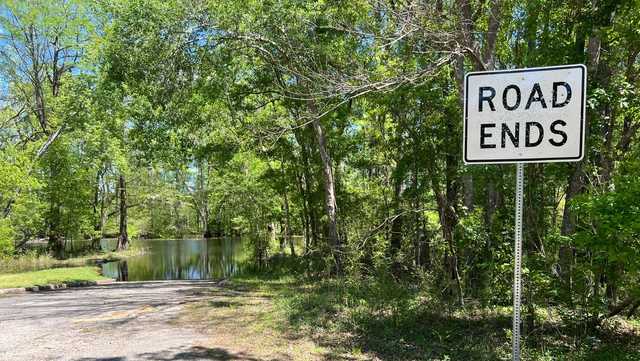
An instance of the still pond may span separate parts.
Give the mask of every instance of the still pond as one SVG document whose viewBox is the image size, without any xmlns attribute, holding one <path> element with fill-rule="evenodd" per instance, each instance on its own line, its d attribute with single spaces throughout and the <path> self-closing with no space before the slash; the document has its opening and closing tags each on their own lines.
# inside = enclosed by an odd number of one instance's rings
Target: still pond
<svg viewBox="0 0 640 361">
<path fill-rule="evenodd" d="M 217 238 L 213 239 L 143 240 L 133 241 L 147 250 L 141 255 L 132 257 L 123 260 L 102 264 L 103 275 L 122 281 L 173 280 L 197 280 L 226 278 L 237 274 L 241 269 L 241 264 L 247 259 L 248 251 L 247 243 L 238 238 Z M 103 240 L 102 245 L 103 249 L 113 249 L 115 245 L 115 240 Z"/>
</svg>

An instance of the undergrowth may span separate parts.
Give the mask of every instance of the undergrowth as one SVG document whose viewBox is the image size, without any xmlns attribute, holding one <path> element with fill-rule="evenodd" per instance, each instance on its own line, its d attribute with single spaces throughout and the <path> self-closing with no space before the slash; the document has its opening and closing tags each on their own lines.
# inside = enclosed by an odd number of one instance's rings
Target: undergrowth
<svg viewBox="0 0 640 361">
<path fill-rule="evenodd" d="M 361 352 L 376 358 L 392 360 L 509 360 L 511 356 L 511 308 L 503 306 L 489 307 L 474 306 L 456 307 L 430 295 L 426 285 L 405 284 L 383 274 L 362 278 L 334 278 L 325 279 L 309 277 L 307 272 L 296 259 L 289 257 L 274 257 L 266 268 L 250 268 L 232 281 L 234 286 L 258 290 L 272 295 L 278 316 L 271 326 L 284 328 L 309 335 L 321 345 L 352 354 Z M 550 311 L 539 307 L 534 329 L 523 332 L 522 360 L 640 360 L 640 328 L 638 322 L 617 318 L 609 321 L 585 335 L 575 336 L 557 315 L 559 310 Z"/>
</svg>

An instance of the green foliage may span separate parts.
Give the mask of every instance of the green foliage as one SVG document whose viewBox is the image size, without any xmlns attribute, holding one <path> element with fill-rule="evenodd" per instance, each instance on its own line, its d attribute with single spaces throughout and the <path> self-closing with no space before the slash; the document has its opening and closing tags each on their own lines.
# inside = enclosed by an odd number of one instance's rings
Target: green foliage
<svg viewBox="0 0 640 361">
<path fill-rule="evenodd" d="M 40 204 L 35 192 L 39 189 L 40 183 L 30 172 L 33 166 L 28 157 L 28 152 L 20 150 L 10 145 L 0 149 L 0 203 L 5 207 L 10 203 L 14 211 L 10 216 L 0 220 L 2 231 L 0 253 L 9 254 L 13 251 L 14 241 L 28 239 L 41 227 Z"/>
<path fill-rule="evenodd" d="M 14 231 L 8 219 L 4 219 L 0 221 L 0 257 L 4 257 L 12 254 L 14 249 Z"/>
<path fill-rule="evenodd" d="M 590 279 L 596 284 L 592 287 L 602 288 L 598 278 L 605 277 L 615 282 L 615 287 L 619 287 L 625 291 L 626 297 L 639 297 L 640 289 L 636 281 L 640 275 L 640 221 L 640 181 L 638 177 L 640 173 L 640 162 L 635 154 L 630 154 L 625 161 L 619 165 L 620 173 L 614 178 L 612 189 L 601 192 L 595 189 L 592 194 L 581 196 L 572 204 L 580 218 L 582 226 L 575 239 L 578 246 L 590 250 L 592 263 L 584 265 L 581 269 L 585 278 Z M 596 294 L 602 294 L 591 301 L 589 310 L 597 315 L 607 312 L 607 308 L 611 307 L 611 300 L 605 297 L 605 289 L 595 289 Z M 623 269 L 624 277 L 620 274 Z"/>
<path fill-rule="evenodd" d="M 635 171 L 639 169 L 634 163 L 634 172 L 630 174 L 623 174 L 617 177 L 614 183 L 615 190 L 606 192 L 602 194 L 583 197 L 576 202 L 575 206 L 580 215 L 584 216 L 585 229 L 577 235 L 576 240 L 581 246 L 590 248 L 612 262 L 625 264 L 625 268 L 632 272 L 637 271 L 640 265 L 636 261 L 640 255 L 640 224 L 638 220 L 640 215 L 640 196 L 640 182 Z"/>
</svg>

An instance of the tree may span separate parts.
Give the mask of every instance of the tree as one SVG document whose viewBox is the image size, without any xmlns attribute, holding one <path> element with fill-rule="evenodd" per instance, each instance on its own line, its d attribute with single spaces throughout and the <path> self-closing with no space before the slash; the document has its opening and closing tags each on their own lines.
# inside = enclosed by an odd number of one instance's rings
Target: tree
<svg viewBox="0 0 640 361">
<path fill-rule="evenodd" d="M 44 1 L 33 2 L 7 1 L 1 6 L 0 27 L 4 41 L 0 53 L 0 70 L 9 82 L 11 89 L 7 104 L 17 112 L 11 119 L 20 123 L 20 142 L 29 142 L 45 140 L 35 154 L 35 158 L 41 158 L 62 133 L 68 125 L 63 114 L 55 111 L 64 83 L 71 71 L 75 70 L 82 56 L 91 32 L 91 24 L 88 20 L 86 6 L 83 2 L 70 1 L 63 4 L 55 4 Z M 59 249 L 62 244 L 59 226 L 61 221 L 55 198 L 51 198 L 50 211 L 47 217 L 49 224 L 49 236 L 51 244 Z M 50 179 L 55 178 L 59 170 L 53 165 L 50 169 Z M 5 214 L 9 213 L 13 199 L 9 199 Z"/>
</svg>

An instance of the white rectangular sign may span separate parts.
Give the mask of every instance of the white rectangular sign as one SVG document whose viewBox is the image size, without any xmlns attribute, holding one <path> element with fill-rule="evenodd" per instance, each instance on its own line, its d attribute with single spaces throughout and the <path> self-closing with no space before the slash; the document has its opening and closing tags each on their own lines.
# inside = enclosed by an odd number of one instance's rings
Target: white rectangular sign
<svg viewBox="0 0 640 361">
<path fill-rule="evenodd" d="M 463 151 L 465 164 L 561 162 L 581 161 L 584 153 L 586 83 L 586 67 L 582 65 L 559 66 L 513 70 L 468 73 L 465 78 L 464 123 L 464 140 Z"/>
</svg>

